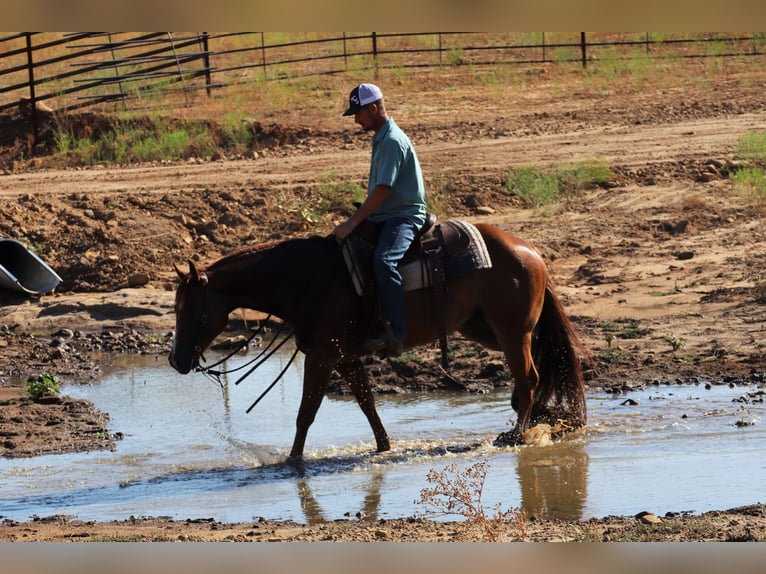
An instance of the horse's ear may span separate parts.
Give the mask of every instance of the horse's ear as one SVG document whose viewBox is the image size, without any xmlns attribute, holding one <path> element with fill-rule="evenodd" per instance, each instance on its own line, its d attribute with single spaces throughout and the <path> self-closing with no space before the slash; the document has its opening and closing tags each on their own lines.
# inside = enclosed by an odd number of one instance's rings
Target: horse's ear
<svg viewBox="0 0 766 574">
<path fill-rule="evenodd" d="M 208 279 L 207 274 L 198 270 L 192 260 L 188 260 L 189 264 L 190 272 L 193 278 L 197 280 L 204 285 L 207 285 Z"/>
<path fill-rule="evenodd" d="M 185 279 L 185 275 L 178 267 L 174 262 L 173 266 L 178 275 L 181 280 Z"/>
</svg>

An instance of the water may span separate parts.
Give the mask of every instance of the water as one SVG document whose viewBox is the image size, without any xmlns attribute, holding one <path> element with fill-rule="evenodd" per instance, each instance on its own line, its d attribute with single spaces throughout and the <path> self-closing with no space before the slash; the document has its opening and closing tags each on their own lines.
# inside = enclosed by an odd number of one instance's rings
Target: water
<svg viewBox="0 0 766 574">
<path fill-rule="evenodd" d="M 178 376 L 162 357 L 129 358 L 101 382 L 87 386 L 65 386 L 63 393 L 92 401 L 111 416 L 110 430 L 125 433 L 115 452 L 103 451 L 0 461 L 0 516 L 20 520 L 59 513 L 85 520 L 123 520 L 132 517 L 212 518 L 233 523 L 263 518 L 308 523 L 354 517 L 370 519 L 406 517 L 425 513 L 427 507 L 419 502 L 430 470 L 443 471 L 452 463 L 461 471 L 479 461 L 489 464 L 482 500 L 488 509 L 522 507 L 530 514 L 569 519 L 665 511 L 704 511 L 762 502 L 766 473 L 764 416 L 763 388 L 717 386 L 654 387 L 627 394 L 589 393 L 589 429 L 546 447 L 495 448 L 491 444 L 497 433 L 511 429 L 510 392 L 481 395 L 438 393 L 377 397 L 378 408 L 392 441 L 392 452 L 375 454 L 371 430 L 353 398 L 326 398 L 309 433 L 303 473 L 283 463 L 292 443 L 302 375 L 300 362 L 290 367 L 285 378 L 249 415 L 244 412 L 286 363 L 289 354 L 274 358 L 239 386 L 224 378 L 220 386 L 201 375 Z M 245 359 L 230 360 L 228 368 Z"/>
</svg>

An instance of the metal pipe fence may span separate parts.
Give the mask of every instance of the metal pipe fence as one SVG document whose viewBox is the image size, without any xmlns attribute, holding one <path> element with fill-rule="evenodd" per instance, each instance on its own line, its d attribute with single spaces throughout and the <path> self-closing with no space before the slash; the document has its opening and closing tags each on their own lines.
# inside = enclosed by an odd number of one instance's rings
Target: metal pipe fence
<svg viewBox="0 0 766 574">
<path fill-rule="evenodd" d="M 24 103 L 31 110 L 34 122 L 38 103 L 49 101 L 54 109 L 67 110 L 107 103 L 127 109 L 152 108 L 169 94 L 183 94 L 182 106 L 192 103 L 196 93 L 211 95 L 213 90 L 250 82 L 288 80 L 302 77 L 383 69 L 548 64 L 588 66 L 623 60 L 642 59 L 727 57 L 763 55 L 766 51 L 766 33 L 729 34 L 591 33 L 467 33 L 463 32 L 292 34 L 256 32 L 249 33 L 167 32 L 134 33 L 116 32 L 78 33 L 47 33 L 23 32 L 0 37 L 0 113 Z"/>
</svg>

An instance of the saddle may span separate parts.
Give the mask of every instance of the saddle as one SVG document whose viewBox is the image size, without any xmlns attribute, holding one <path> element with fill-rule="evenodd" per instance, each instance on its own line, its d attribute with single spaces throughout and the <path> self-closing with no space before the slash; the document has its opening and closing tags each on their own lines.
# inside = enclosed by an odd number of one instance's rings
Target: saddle
<svg viewBox="0 0 766 574">
<path fill-rule="evenodd" d="M 446 334 L 444 322 L 444 307 L 449 281 L 472 270 L 493 267 L 483 237 L 472 224 L 461 220 L 449 220 L 438 222 L 434 214 L 428 213 L 425 223 L 416 236 L 412 244 L 399 264 L 398 269 L 403 279 L 405 292 L 421 289 L 432 289 L 436 312 L 439 321 L 440 343 L 443 367 L 447 367 Z M 377 228 L 371 221 L 365 221 L 354 230 L 340 246 L 357 295 L 367 300 L 366 309 L 380 309 L 372 269 L 372 257 L 377 240 Z"/>
</svg>

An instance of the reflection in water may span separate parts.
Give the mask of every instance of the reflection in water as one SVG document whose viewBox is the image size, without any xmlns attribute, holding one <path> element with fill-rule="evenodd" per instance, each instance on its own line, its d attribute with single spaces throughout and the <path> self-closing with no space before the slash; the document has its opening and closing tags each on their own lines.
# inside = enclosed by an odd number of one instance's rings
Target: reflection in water
<svg viewBox="0 0 766 574">
<path fill-rule="evenodd" d="M 358 518 L 371 521 L 377 520 L 381 503 L 381 486 L 383 482 L 384 472 L 380 470 L 373 470 L 369 475 L 369 479 L 366 483 L 362 507 L 357 514 Z M 297 481 L 297 488 L 300 500 L 300 505 L 307 524 L 318 524 L 326 522 L 331 519 L 322 509 L 310 485 L 310 480 L 302 478 Z"/>
<path fill-rule="evenodd" d="M 523 447 L 519 449 L 517 460 L 517 468 L 521 489 L 521 507 L 530 515 L 551 517 L 566 520 L 581 520 L 587 497 L 587 485 L 589 457 L 585 450 L 585 442 L 581 440 L 566 440 L 542 447 Z"/>
</svg>

